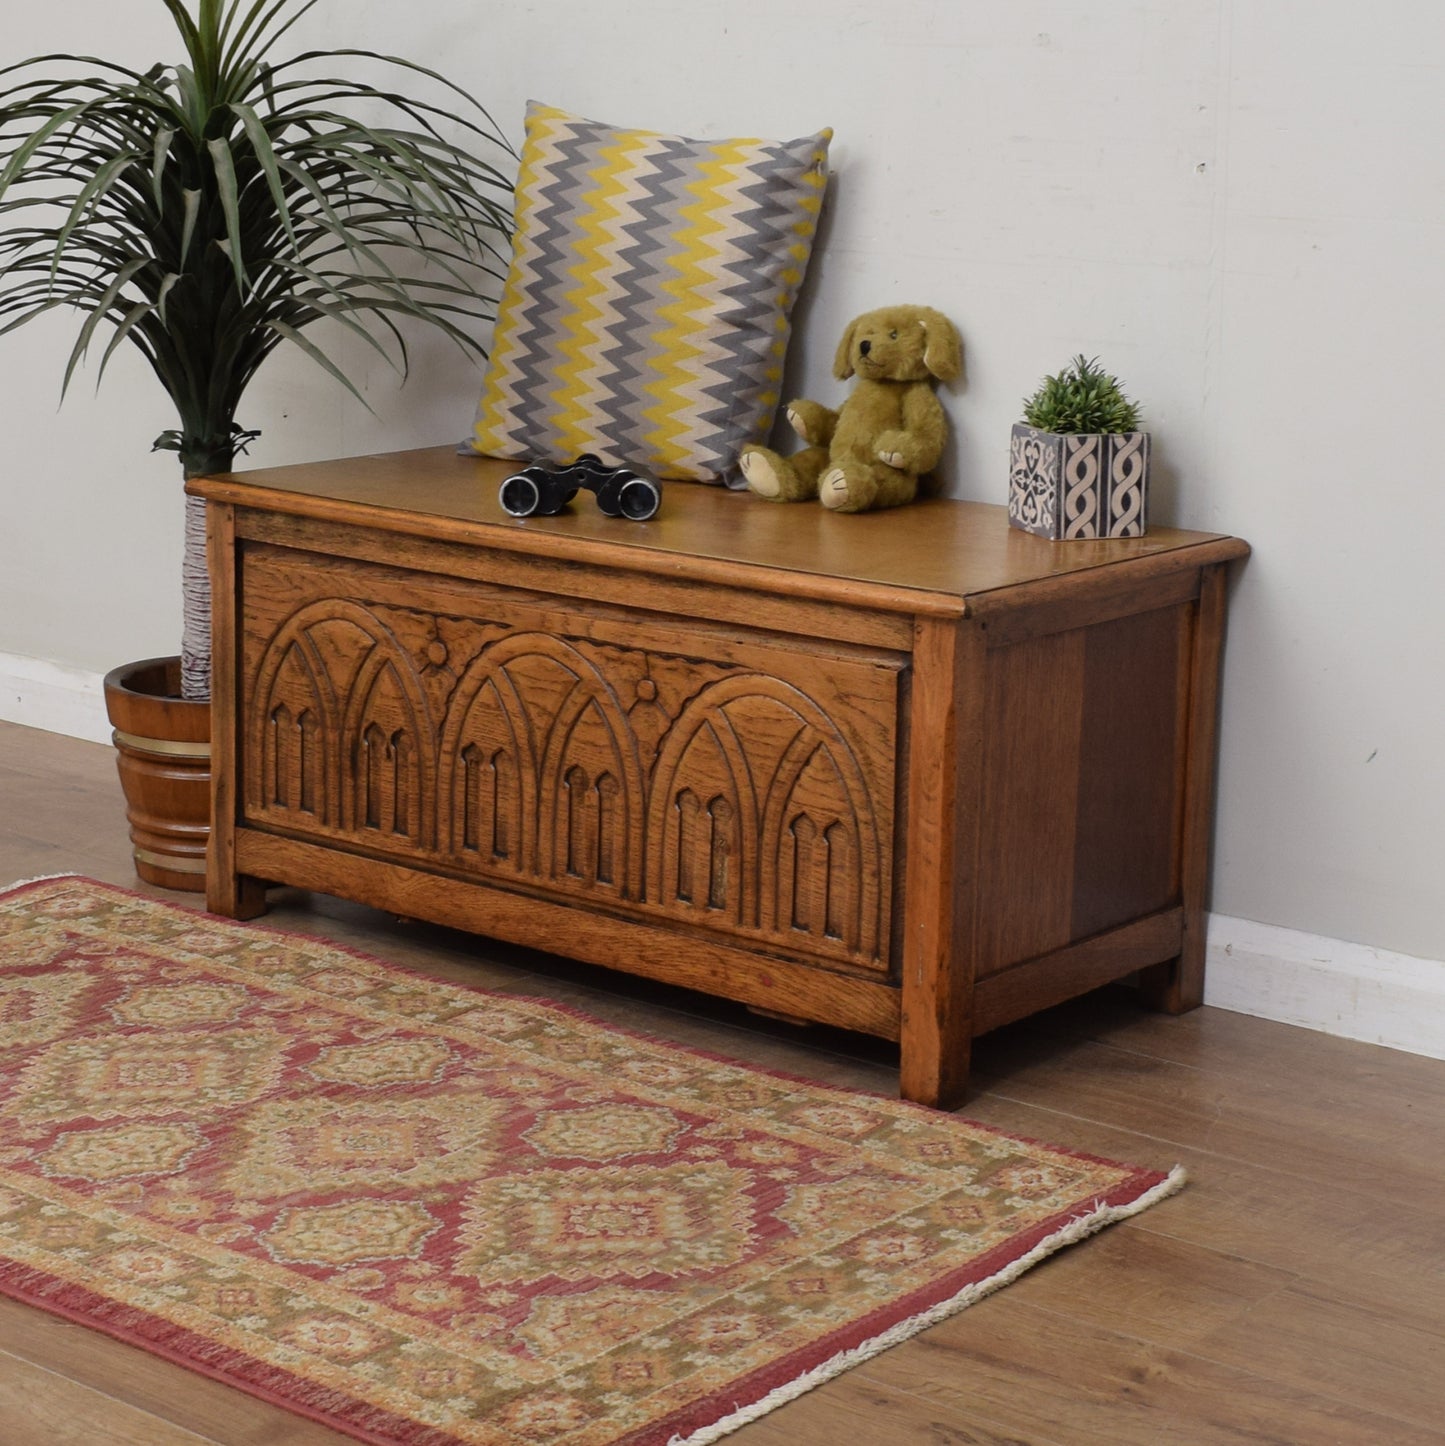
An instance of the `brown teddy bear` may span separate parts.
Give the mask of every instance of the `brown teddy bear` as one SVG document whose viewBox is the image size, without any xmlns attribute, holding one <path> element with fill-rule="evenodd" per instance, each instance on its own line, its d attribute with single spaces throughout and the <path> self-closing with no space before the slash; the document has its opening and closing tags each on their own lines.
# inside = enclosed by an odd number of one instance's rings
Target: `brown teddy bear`
<svg viewBox="0 0 1445 1446">
<path fill-rule="evenodd" d="M 919 478 L 937 466 L 947 437 L 947 418 L 931 387 L 931 380 L 951 381 L 962 367 L 962 346 L 954 325 L 932 308 L 897 304 L 867 313 L 851 322 L 839 344 L 833 370 L 840 382 L 856 374 L 860 380 L 837 412 L 808 400 L 795 400 L 785 409 L 788 422 L 808 446 L 789 458 L 756 444 L 744 448 L 738 463 L 750 490 L 769 501 L 799 501 L 817 497 L 825 507 L 842 512 L 857 512 L 903 505 L 915 497 Z"/>
</svg>

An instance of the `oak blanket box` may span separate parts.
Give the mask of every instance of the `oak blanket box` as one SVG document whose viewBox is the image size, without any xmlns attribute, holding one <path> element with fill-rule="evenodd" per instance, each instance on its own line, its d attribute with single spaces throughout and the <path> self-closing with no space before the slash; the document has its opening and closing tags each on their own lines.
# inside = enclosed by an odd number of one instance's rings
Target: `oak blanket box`
<svg viewBox="0 0 1445 1446">
<path fill-rule="evenodd" d="M 560 517 L 510 519 L 496 502 L 508 465 L 439 448 L 196 479 L 188 489 L 206 499 L 214 613 L 213 800 L 207 905 L 238 919 L 263 911 L 265 882 L 291 884 L 719 995 L 761 1010 L 899 1040 L 902 1094 L 945 1107 L 963 1098 L 974 1036 L 1136 970 L 1152 1003 L 1177 1012 L 1201 1003 L 1219 668 L 1229 564 L 1248 550 L 1233 538 L 1156 528 L 1141 539 L 1057 544 L 1008 528 L 1003 507 L 934 499 L 888 513 L 845 516 L 690 484 L 668 484 L 661 513 L 645 524 L 603 517 L 586 494 Z"/>
</svg>

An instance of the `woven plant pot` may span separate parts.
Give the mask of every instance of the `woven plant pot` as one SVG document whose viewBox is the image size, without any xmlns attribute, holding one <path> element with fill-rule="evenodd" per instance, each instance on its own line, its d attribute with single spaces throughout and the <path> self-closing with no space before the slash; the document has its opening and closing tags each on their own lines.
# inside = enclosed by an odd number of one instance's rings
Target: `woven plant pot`
<svg viewBox="0 0 1445 1446">
<path fill-rule="evenodd" d="M 1147 432 L 1058 434 L 1019 423 L 1012 428 L 1008 511 L 1010 526 L 1056 540 L 1141 537 L 1147 529 L 1147 505 L 1150 440 Z"/>
</svg>

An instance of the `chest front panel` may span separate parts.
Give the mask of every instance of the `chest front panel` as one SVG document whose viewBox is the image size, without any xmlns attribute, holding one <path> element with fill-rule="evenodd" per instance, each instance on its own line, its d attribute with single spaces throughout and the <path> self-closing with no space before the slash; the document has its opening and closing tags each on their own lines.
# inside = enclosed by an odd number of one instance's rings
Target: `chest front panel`
<svg viewBox="0 0 1445 1446">
<path fill-rule="evenodd" d="M 245 823 L 620 914 L 657 918 L 873 973 L 888 972 L 897 767 L 905 655 L 741 629 L 251 542 L 242 553 L 241 799 Z"/>
</svg>

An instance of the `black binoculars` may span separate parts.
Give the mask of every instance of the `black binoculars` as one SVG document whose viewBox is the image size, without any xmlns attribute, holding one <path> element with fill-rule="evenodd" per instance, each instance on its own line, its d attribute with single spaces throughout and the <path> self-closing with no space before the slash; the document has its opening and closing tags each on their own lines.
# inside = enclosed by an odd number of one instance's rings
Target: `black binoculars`
<svg viewBox="0 0 1445 1446">
<path fill-rule="evenodd" d="M 499 490 L 499 502 L 504 511 L 514 517 L 558 515 L 580 489 L 594 492 L 599 510 L 606 516 L 644 522 L 656 514 L 661 504 L 661 487 L 655 478 L 639 468 L 607 465 L 593 454 L 584 454 L 569 464 L 536 463 L 504 479 Z"/>
</svg>

